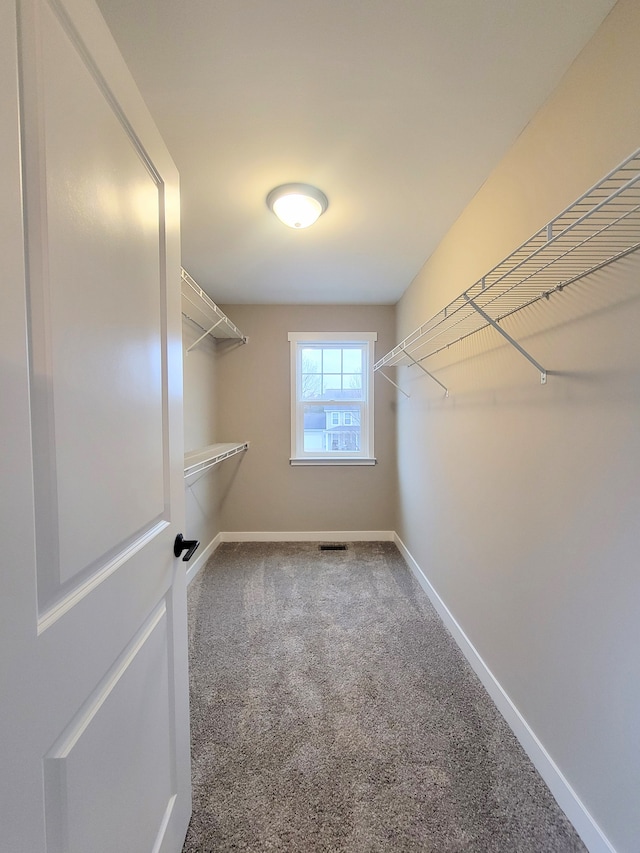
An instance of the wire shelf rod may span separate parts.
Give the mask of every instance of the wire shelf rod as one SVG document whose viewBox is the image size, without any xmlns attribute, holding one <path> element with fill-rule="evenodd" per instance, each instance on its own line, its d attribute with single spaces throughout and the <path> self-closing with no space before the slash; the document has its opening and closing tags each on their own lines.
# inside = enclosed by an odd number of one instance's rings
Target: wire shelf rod
<svg viewBox="0 0 640 853">
<path fill-rule="evenodd" d="M 589 242 L 595 240 L 624 217 L 620 217 L 599 229 L 594 233 L 589 233 L 579 242 L 571 245 L 557 256 L 551 258 L 547 263 L 542 265 L 523 279 L 519 279 L 510 286 L 508 290 L 518 287 L 529 278 L 539 274 L 543 270 L 552 265 L 561 263 L 564 257 L 568 256 L 572 251 L 577 251 Z M 547 243 L 537 249 L 489 285 L 481 289 L 486 291 L 503 281 L 506 277 L 514 274 L 524 265 L 533 261 L 539 254 L 552 246 L 557 249 L 561 246 L 560 242 L 574 226 L 570 225 L 566 230 L 555 236 Z M 506 290 L 492 297 L 491 301 L 501 297 Z M 638 210 L 638 205 L 628 212 L 625 216 Z M 476 282 L 469 290 L 476 288 L 480 282 Z M 590 214 L 586 214 L 581 220 L 586 219 Z"/>
<path fill-rule="evenodd" d="M 518 311 L 522 308 L 532 305 L 544 298 L 548 298 L 556 292 L 560 292 L 567 286 L 582 278 L 586 275 L 603 268 L 640 248 L 639 242 L 625 252 L 613 258 L 607 260 L 597 266 L 586 272 L 581 272 L 573 279 L 556 286 L 548 291 L 538 293 L 531 298 L 529 302 L 516 306 L 510 312 L 500 315 L 499 321 L 505 319 Z M 418 360 L 422 361 L 442 351 L 472 335 L 484 328 L 489 324 L 483 323 L 481 325 L 440 346 Z"/>
<path fill-rule="evenodd" d="M 439 312 L 411 333 L 373 366 L 376 371 L 385 366 L 396 366 L 406 361 L 419 364 L 431 355 L 539 300 L 561 290 L 566 286 L 624 256 L 640 248 L 640 148 L 620 165 L 532 236 Z M 488 315 L 486 321 L 469 306 L 468 297 Z"/>
</svg>

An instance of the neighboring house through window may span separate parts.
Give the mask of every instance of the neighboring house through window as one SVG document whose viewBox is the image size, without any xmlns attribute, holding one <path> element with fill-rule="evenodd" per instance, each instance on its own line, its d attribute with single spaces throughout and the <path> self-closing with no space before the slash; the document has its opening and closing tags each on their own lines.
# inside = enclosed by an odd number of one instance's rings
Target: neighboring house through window
<svg viewBox="0 0 640 853">
<path fill-rule="evenodd" d="M 291 464 L 374 464 L 373 445 L 373 372 L 375 332 L 319 333 L 291 332 L 289 336 L 291 351 Z"/>
</svg>

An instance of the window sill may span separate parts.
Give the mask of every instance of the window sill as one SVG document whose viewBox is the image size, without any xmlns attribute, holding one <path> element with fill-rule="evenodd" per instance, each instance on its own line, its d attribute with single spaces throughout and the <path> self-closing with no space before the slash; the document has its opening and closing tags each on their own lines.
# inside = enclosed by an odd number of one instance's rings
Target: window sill
<svg viewBox="0 0 640 853">
<path fill-rule="evenodd" d="M 290 466 L 372 466 L 377 464 L 376 458 L 351 457 L 347 458 L 331 457 L 309 457 L 307 458 L 290 458 Z"/>
</svg>

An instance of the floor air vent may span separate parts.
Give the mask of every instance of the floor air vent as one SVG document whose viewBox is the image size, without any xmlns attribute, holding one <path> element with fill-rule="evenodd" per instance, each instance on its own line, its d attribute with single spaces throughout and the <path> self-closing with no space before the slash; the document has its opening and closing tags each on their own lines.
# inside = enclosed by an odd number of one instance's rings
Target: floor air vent
<svg viewBox="0 0 640 853">
<path fill-rule="evenodd" d="M 344 551 L 348 550 L 348 546 L 344 544 L 331 544 L 328 543 L 324 544 L 319 544 L 319 551 Z"/>
</svg>

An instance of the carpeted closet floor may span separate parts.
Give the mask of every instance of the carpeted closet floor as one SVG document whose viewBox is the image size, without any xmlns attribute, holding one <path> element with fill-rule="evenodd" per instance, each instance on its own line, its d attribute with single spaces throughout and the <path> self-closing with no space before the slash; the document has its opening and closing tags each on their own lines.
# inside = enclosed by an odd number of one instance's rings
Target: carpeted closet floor
<svg viewBox="0 0 640 853">
<path fill-rule="evenodd" d="M 213 853 L 219 851 L 399 851 L 503 853 L 567 853 L 586 850 L 442 624 L 393 543 L 354 543 L 344 552 L 321 552 L 316 543 L 222 544 L 189 589 L 191 707 L 194 809 L 184 853 Z"/>
</svg>

